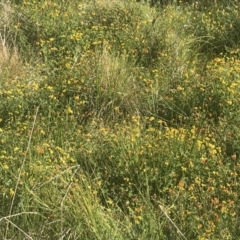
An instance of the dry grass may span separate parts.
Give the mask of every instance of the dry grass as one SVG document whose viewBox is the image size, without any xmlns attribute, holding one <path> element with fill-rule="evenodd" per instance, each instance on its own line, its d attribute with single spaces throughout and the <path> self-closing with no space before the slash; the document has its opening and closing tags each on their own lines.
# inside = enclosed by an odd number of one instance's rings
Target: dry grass
<svg viewBox="0 0 240 240">
<path fill-rule="evenodd" d="M 14 42 L 14 39 L 9 39 L 11 38 L 9 32 L 10 26 L 12 26 L 14 17 L 14 11 L 11 7 L 9 1 L 6 1 L 2 0 L 0 3 L 0 74 L 7 74 L 11 76 L 15 76 L 18 75 L 22 65 L 18 54 L 17 48 Z M 8 45 L 11 41 L 11 47 Z"/>
</svg>

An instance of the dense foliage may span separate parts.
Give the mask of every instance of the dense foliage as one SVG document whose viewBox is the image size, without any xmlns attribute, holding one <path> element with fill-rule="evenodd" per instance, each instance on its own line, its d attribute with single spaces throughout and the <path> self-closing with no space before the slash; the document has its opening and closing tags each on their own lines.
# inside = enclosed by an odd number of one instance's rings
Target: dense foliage
<svg viewBox="0 0 240 240">
<path fill-rule="evenodd" d="M 240 18 L 238 1 L 195 1 L 152 1 L 154 8 L 149 6 L 149 2 L 124 0 L 120 1 L 67 1 L 63 0 L 15 1 L 0 0 L 0 185 L 1 189 L 0 202 L 0 239 L 155 239 L 236 240 L 240 235 L 240 187 L 239 183 L 240 167 L 239 154 L 240 118 Z"/>
</svg>

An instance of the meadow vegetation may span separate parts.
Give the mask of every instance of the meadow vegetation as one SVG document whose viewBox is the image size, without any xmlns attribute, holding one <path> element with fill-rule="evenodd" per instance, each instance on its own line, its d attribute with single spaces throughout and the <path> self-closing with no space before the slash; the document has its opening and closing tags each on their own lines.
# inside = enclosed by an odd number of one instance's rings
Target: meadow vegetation
<svg viewBox="0 0 240 240">
<path fill-rule="evenodd" d="M 235 0 L 202 1 L 174 1 L 165 5 L 157 4 L 152 8 L 144 1 L 120 0 L 97 0 L 93 1 L 75 0 L 35 0 L 0 0 L 0 239 L 62 239 L 169 240 L 177 239 L 200 240 L 240 240 L 240 159 L 240 2 Z"/>
</svg>

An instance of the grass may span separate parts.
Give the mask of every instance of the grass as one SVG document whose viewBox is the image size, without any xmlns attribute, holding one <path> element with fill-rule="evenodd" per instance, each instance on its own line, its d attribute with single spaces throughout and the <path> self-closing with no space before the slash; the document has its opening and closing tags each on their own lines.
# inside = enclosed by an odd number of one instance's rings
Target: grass
<svg viewBox="0 0 240 240">
<path fill-rule="evenodd" d="M 0 239 L 159 239 L 234 240 L 240 237 L 239 175 L 240 171 L 239 154 L 240 118 L 239 106 L 240 102 L 239 87 L 240 60 L 239 49 L 239 3 L 235 1 L 215 1 L 214 5 L 207 2 L 174 3 L 162 6 L 149 7 L 148 3 L 131 1 L 74 1 L 0 1 L 0 7 L 0 224 Z"/>
</svg>

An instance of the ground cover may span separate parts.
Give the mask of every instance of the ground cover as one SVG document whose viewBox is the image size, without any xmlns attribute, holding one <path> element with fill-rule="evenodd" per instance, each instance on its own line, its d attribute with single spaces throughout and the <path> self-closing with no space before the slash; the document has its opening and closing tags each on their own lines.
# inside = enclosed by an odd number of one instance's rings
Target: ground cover
<svg viewBox="0 0 240 240">
<path fill-rule="evenodd" d="M 240 101 L 239 6 L 238 1 L 218 1 L 209 5 L 194 2 L 186 3 L 176 3 L 150 8 L 147 3 L 131 1 L 47 1 L 2 1 L 0 3 L 0 164 L 0 233 L 1 239 L 192 239 L 200 240 L 213 239 L 238 239 L 240 232 L 239 173 Z"/>
</svg>

